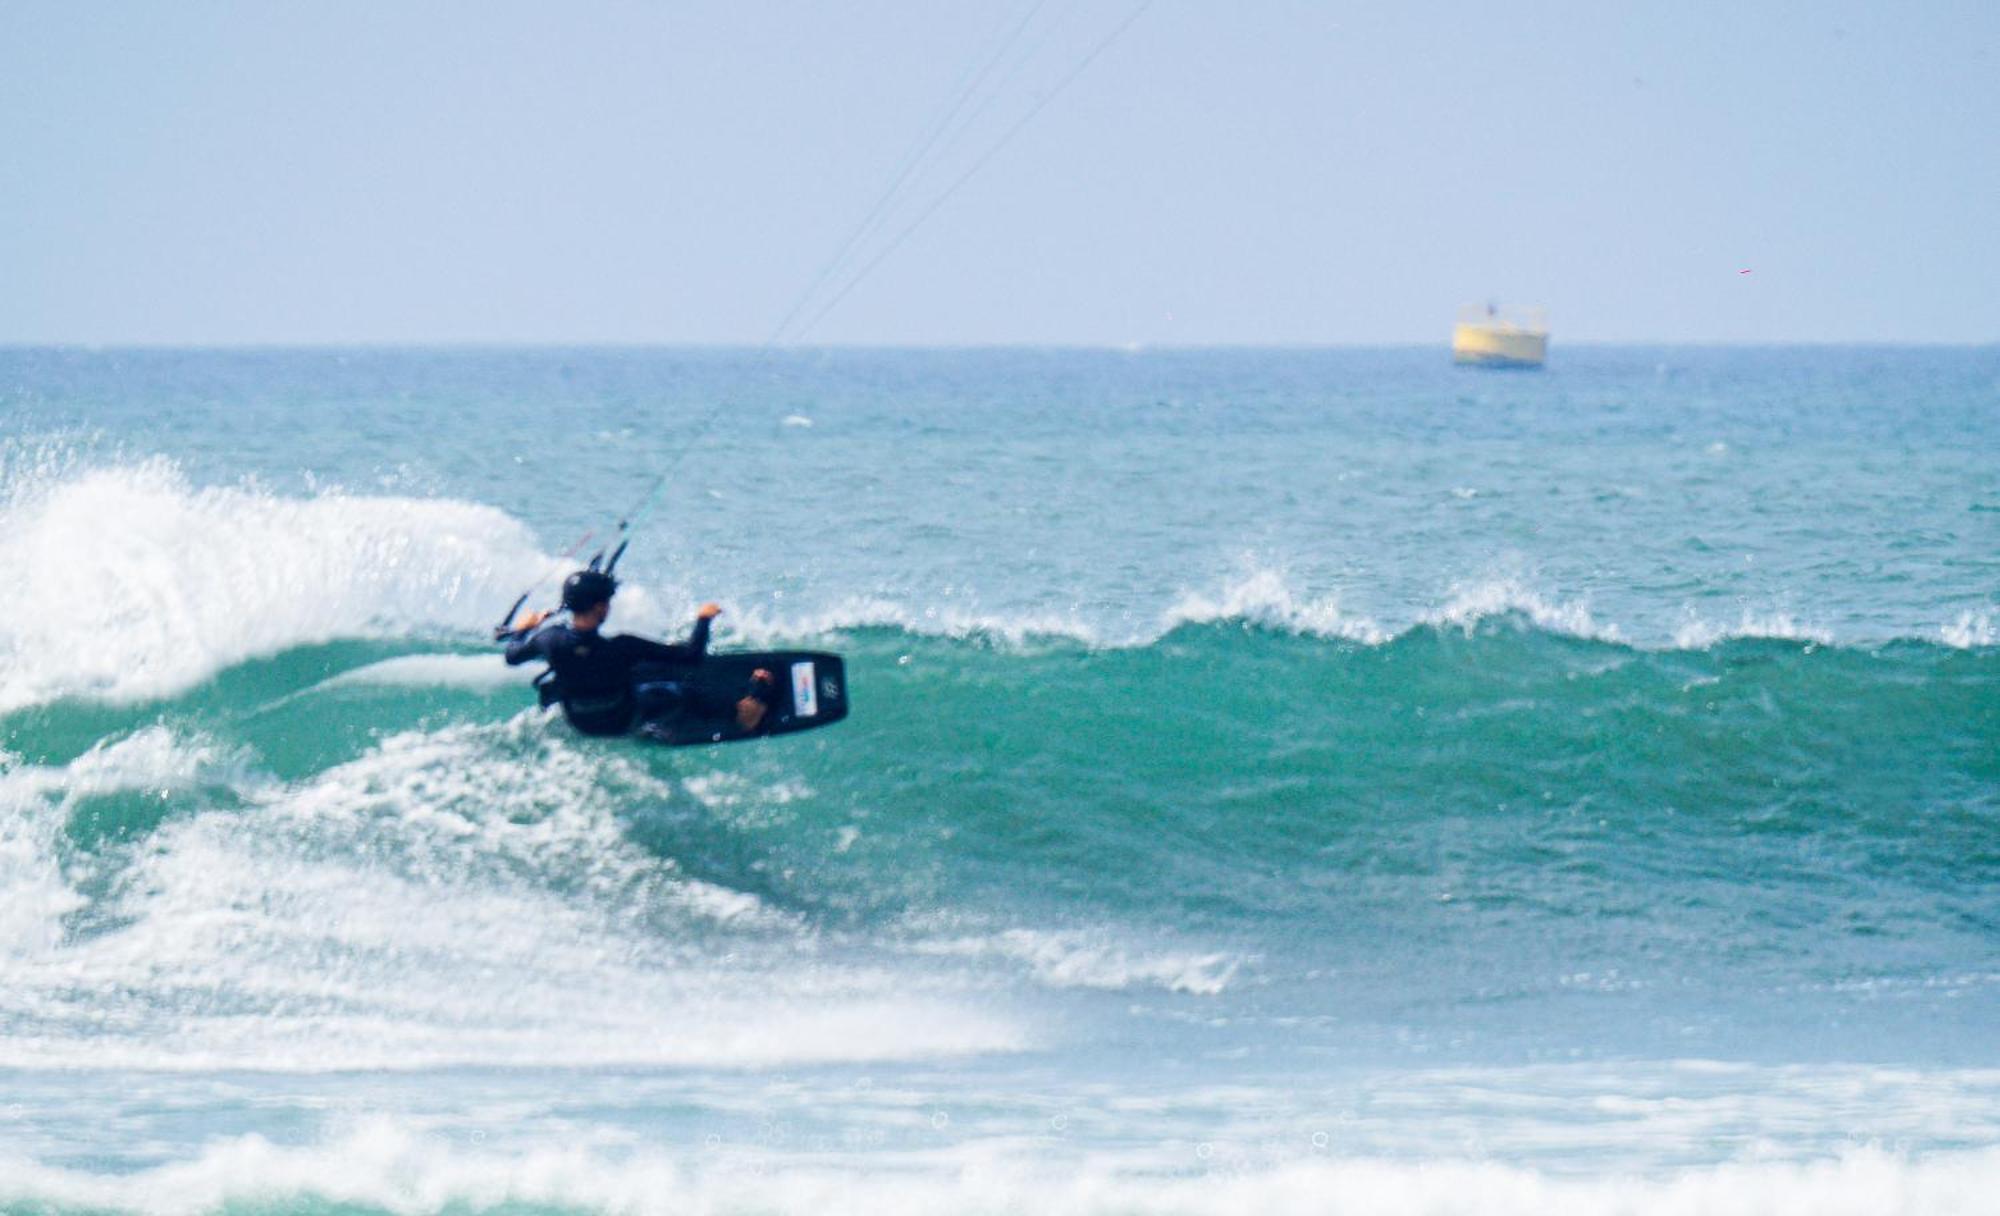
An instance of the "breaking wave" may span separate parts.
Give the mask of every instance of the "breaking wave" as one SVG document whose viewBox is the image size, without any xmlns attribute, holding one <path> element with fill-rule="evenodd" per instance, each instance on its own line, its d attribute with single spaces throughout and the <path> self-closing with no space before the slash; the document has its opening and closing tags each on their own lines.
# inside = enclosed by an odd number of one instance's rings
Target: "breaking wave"
<svg viewBox="0 0 2000 1216">
<path fill-rule="evenodd" d="M 539 548 L 524 523 L 494 508 L 466 501 L 327 492 L 311 497 L 283 497 L 253 486 L 197 487 L 167 461 L 84 468 L 67 463 L 10 478 L 0 516 L 0 567 L 13 573 L 17 603 L 66 605 L 62 612 L 13 613 L 0 629 L 0 713 L 70 697 L 125 702 L 175 696 L 246 660 L 342 639 L 478 639 L 496 613 L 527 585 L 549 587 L 565 563 Z M 1066 608 L 989 611 L 827 589 L 815 605 L 735 604 L 725 622 L 738 642 L 810 639 L 855 629 L 891 628 L 922 636 L 983 640 L 1016 647 L 1054 641 L 1104 648 L 1147 647 L 1186 625 L 1236 624 L 1367 646 L 1385 645 L 1419 628 L 1473 630 L 1492 620 L 1519 620 L 1542 632 L 1624 643 L 1644 632 L 1601 618 L 1585 600 L 1548 595 L 1517 577 L 1466 580 L 1389 618 L 1351 610 L 1343 594 L 1303 589 L 1279 571 L 1254 567 L 1213 588 L 1185 590 L 1159 611 L 1075 603 Z M 1699 650 L 1746 637 L 1840 643 L 1834 633 L 1776 609 L 1717 619 L 1684 607 L 1663 646 Z M 677 630 L 690 589 L 639 585 L 621 599 L 621 620 L 640 630 Z M 1995 646 L 1991 613 L 1966 611 L 1933 627 L 1927 638 L 1966 650 Z M 447 678 L 436 665 L 424 676 L 406 662 L 355 679 Z M 463 679 L 485 679 L 491 670 L 459 665 Z"/>
<path fill-rule="evenodd" d="M 78 613 L 12 617 L 0 645 L 6 752 L 0 759 L 0 1067 L 408 1068 L 464 1063 L 676 1064 L 932 1058 L 1034 1050 L 1037 1000 L 1096 992 L 1196 1004 L 1269 989 L 1300 973 L 1340 975 L 1350 1015 L 1366 1021 L 1372 993 L 1662 991 L 1744 982 L 1678 961 L 1714 949 L 1774 987 L 1898 986 L 1911 958 L 1937 959 L 1934 982 L 1985 992 L 1993 977 L 1959 966 L 1987 924 L 1959 893 L 1986 884 L 2000 684 L 1985 618 L 1969 616 L 1932 640 L 1844 647 L 1784 616 L 1685 629 L 1676 648 L 1637 648 L 1585 603 L 1543 596 L 1519 579 L 1466 583 L 1396 628 L 1261 569 L 1125 627 L 1084 613 L 957 615 L 871 598 L 731 613 L 725 643 L 803 636 L 846 651 L 858 712 L 837 731 L 764 747 L 666 753 L 577 739 L 540 711 L 479 635 L 521 585 L 562 569 L 504 512 L 458 501 L 195 488 L 169 466 L 152 464 L 28 477 L 5 502 L 0 554 L 34 601 L 85 586 Z M 639 586 L 621 605 L 640 629 L 678 615 L 682 589 Z M 1415 934 L 1406 957 L 1382 949 L 1393 934 Z"/>
<path fill-rule="evenodd" d="M 1824 1159 L 1733 1162 L 1662 1175 L 1577 1177 L 1476 1158 L 1406 1161 L 1316 1155 L 1302 1132 L 1293 1161 L 1277 1165 L 1232 1161 L 1228 1145 L 1184 1144 L 1164 1162 L 1065 1161 L 1052 1134 L 998 1148 L 875 1156 L 866 1172 L 841 1165 L 835 1152 L 783 1161 L 760 1145 L 721 1144 L 694 1162 L 653 1151 L 617 1152 L 574 1143 L 509 1153 L 419 1133 L 393 1122 L 375 1119 L 328 1144 L 292 1148 L 254 1136 L 212 1144 L 193 1160 L 114 1177 L 0 1160 L 0 1203 L 65 1216 L 69 1213 L 392 1213 L 419 1216 L 442 1212 L 797 1213 L 1041 1212 L 1077 1216 L 1138 1212 L 1498 1216 L 1670 1216 L 1695 1211 L 1723 1216 L 1817 1216 L 1910 1211 L 1959 1216 L 1985 1211 L 2000 1180 L 2000 1150 L 1910 1156 L 1880 1147 L 1858 1147 Z"/>
</svg>

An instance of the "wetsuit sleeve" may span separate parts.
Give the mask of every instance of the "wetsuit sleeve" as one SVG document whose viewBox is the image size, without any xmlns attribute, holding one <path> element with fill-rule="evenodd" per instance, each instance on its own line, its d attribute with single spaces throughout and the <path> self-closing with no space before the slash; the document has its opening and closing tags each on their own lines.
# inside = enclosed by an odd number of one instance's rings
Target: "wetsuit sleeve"
<svg viewBox="0 0 2000 1216">
<path fill-rule="evenodd" d="M 510 642 L 505 649 L 505 658 L 508 666 L 515 666 L 538 659 L 547 661 L 549 657 L 547 649 L 548 628 L 544 627 Z"/>
<path fill-rule="evenodd" d="M 704 618 L 698 620 L 687 641 L 679 644 L 662 643 L 631 635 L 621 635 L 616 641 L 623 658 L 630 662 L 664 662 L 685 664 L 698 661 L 705 656 L 711 629 L 711 620 Z"/>
</svg>

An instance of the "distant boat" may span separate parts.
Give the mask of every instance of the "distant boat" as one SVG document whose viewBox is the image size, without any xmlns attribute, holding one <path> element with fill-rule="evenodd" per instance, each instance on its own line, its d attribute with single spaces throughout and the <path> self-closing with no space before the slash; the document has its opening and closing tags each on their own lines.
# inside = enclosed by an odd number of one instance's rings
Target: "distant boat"
<svg viewBox="0 0 2000 1216">
<path fill-rule="evenodd" d="M 1454 329 L 1452 347 L 1454 361 L 1459 364 L 1494 367 L 1528 368 L 1541 367 L 1545 361 L 1549 332 L 1541 310 L 1534 309 L 1519 317 L 1503 315 L 1496 304 L 1490 303 L 1481 308 L 1473 305 L 1463 309 Z"/>
</svg>

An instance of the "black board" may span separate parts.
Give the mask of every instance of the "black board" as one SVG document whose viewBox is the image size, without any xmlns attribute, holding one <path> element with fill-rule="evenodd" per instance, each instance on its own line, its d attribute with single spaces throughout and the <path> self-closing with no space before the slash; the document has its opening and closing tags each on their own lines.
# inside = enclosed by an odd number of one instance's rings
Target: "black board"
<svg viewBox="0 0 2000 1216">
<path fill-rule="evenodd" d="M 671 746 L 707 745 L 793 733 L 833 724 L 847 716 L 848 704 L 843 658 L 836 654 L 812 651 L 765 651 L 757 652 L 711 652 L 696 666 L 662 675 L 667 688 L 663 694 L 643 683 L 634 686 L 635 717 L 627 733 L 642 739 Z M 754 725 L 745 726 L 737 713 L 740 700 L 761 688 L 765 713 Z M 534 680 L 544 707 L 559 703 L 563 691 L 551 671 Z M 761 685 L 753 678 L 759 669 L 772 673 L 772 682 Z"/>
<path fill-rule="evenodd" d="M 765 652 L 711 653 L 681 682 L 687 691 L 682 704 L 664 716 L 641 719 L 636 732 L 643 738 L 676 746 L 717 743 L 791 733 L 827 726 L 846 717 L 848 706 L 843 660 L 836 654 L 810 651 L 769 651 Z M 761 668 L 774 675 L 763 720 L 752 728 L 743 728 L 736 715 L 736 702 L 751 690 L 753 673 Z"/>
<path fill-rule="evenodd" d="M 652 713 L 643 708 L 633 731 L 638 738 L 673 746 L 712 744 L 794 733 L 829 725 L 846 717 L 848 706 L 846 682 L 842 657 L 831 653 L 807 651 L 766 651 L 762 652 L 713 652 L 678 681 L 680 693 L 664 711 Z M 746 729 L 737 718 L 737 702 L 753 689 L 753 674 L 761 668 L 775 677 L 764 699 L 767 708 L 762 721 Z"/>
</svg>

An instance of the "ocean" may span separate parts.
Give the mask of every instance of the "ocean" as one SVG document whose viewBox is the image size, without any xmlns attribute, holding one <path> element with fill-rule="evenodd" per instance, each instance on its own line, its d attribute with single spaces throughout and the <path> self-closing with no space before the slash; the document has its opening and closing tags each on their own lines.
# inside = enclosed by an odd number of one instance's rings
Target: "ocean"
<svg viewBox="0 0 2000 1216">
<path fill-rule="evenodd" d="M 2000 1195 L 2000 348 L 1559 348 L 1540 374 L 1454 369 L 1441 350 L 0 349 L 0 564 L 14 579 L 0 636 L 0 1211 L 25 1214 L 1036 1213 L 1978 1213 Z M 552 587 L 672 467 L 626 558 L 611 628 L 678 637 L 704 599 L 723 603 L 717 646 L 808 645 L 846 654 L 853 716 L 830 730 L 730 747 L 670 749 L 575 737 L 495 654 L 488 631 L 523 589 Z"/>
</svg>

